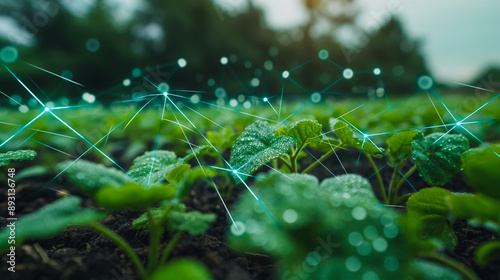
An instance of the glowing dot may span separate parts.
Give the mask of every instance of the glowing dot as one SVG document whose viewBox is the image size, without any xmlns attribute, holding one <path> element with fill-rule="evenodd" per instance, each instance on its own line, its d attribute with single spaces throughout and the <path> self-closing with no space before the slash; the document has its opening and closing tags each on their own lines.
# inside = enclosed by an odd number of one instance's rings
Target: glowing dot
<svg viewBox="0 0 500 280">
<path fill-rule="evenodd" d="M 238 101 L 236 99 L 232 99 L 229 101 L 229 105 L 233 107 L 236 107 L 238 105 Z"/>
<path fill-rule="evenodd" d="M 46 103 L 46 107 L 52 108 L 55 107 L 55 103 L 51 101 L 50 101 Z"/>
<path fill-rule="evenodd" d="M 166 97 L 168 97 L 168 92 L 164 91 L 166 92 L 163 92 L 163 96 Z"/>
<path fill-rule="evenodd" d="M 164 91 L 169 91 L 170 87 L 167 83 L 163 82 L 159 84 L 158 85 L 158 89 L 161 91 L 166 92 Z"/>
<path fill-rule="evenodd" d="M 297 212 L 295 210 L 291 209 L 287 209 L 283 214 L 283 218 L 285 222 L 289 223 L 293 223 L 297 220 L 298 216 Z"/>
<path fill-rule="evenodd" d="M 365 139 L 366 138 L 369 136 L 366 134 L 363 135 Z"/>
<path fill-rule="evenodd" d="M 16 48 L 12 46 L 4 46 L 0 51 L 0 59 L 6 63 L 10 63 L 15 62 L 18 58 L 19 53 L 18 52 L 17 48 Z"/>
<path fill-rule="evenodd" d="M 264 67 L 267 71 L 271 71 L 273 68 L 273 62 L 269 60 L 268 60 L 264 63 Z"/>
<path fill-rule="evenodd" d="M 369 271 L 365 273 L 364 272 L 362 279 L 363 280 L 379 280 L 379 276 L 374 272 L 373 271 Z"/>
<path fill-rule="evenodd" d="M 186 59 L 182 58 L 179 58 L 177 62 L 178 66 L 181 68 L 183 68 L 187 66 L 187 62 Z"/>
<path fill-rule="evenodd" d="M 192 95 L 190 99 L 191 101 L 191 103 L 196 104 L 198 104 L 200 100 L 200 96 L 197 94 L 193 94 L 195 95 Z"/>
<path fill-rule="evenodd" d="M 134 68 L 132 71 L 132 76 L 137 78 L 138 77 L 141 75 L 142 71 L 142 70 L 138 68 Z"/>
<path fill-rule="evenodd" d="M 311 101 L 314 103 L 318 103 L 320 102 L 322 98 L 321 94 L 316 92 L 315 94 L 314 92 L 311 96 Z"/>
<path fill-rule="evenodd" d="M 224 98 L 226 96 L 226 92 L 224 88 L 220 87 L 219 87 L 215 89 L 215 96 L 218 98 Z"/>
<path fill-rule="evenodd" d="M 399 266 L 399 262 L 398 259 L 392 256 L 390 256 L 385 258 L 384 263 L 385 268 L 390 271 L 394 271 L 398 270 Z"/>
<path fill-rule="evenodd" d="M 250 69 L 252 66 L 252 62 L 250 61 L 245 61 L 244 63 L 244 67 L 248 69 Z"/>
<path fill-rule="evenodd" d="M 233 174 L 237 174 L 238 173 L 237 170 L 232 170 L 232 171 Z"/>
<path fill-rule="evenodd" d="M 124 87 L 125 86 L 126 87 L 130 86 L 131 82 L 131 80 L 129 79 L 124 79 L 122 83 Z"/>
<path fill-rule="evenodd" d="M 72 71 L 68 70 L 64 70 L 63 72 L 62 70 L 61 76 L 62 76 L 68 79 L 72 79 L 73 78 L 73 74 Z"/>
<path fill-rule="evenodd" d="M 323 49 L 321 50 L 320 50 L 318 55 L 321 60 L 325 60 L 328 59 L 329 55 L 328 51 L 324 49 Z"/>
<path fill-rule="evenodd" d="M 51 109 L 49 107 L 45 107 L 44 110 L 45 111 L 47 112 Z"/>
<path fill-rule="evenodd" d="M 283 71 L 282 76 L 285 80 L 286 79 L 289 77 L 290 73 L 287 71 Z"/>
<path fill-rule="evenodd" d="M 362 235 L 358 232 L 351 232 L 348 237 L 348 239 L 349 243 L 353 246 L 358 246 L 362 243 L 363 239 Z"/>
<path fill-rule="evenodd" d="M 250 101 L 245 101 L 243 105 L 245 109 L 250 109 L 251 107 L 252 106 Z"/>
<path fill-rule="evenodd" d="M 459 126 L 461 125 L 461 122 L 457 122 L 456 125 Z"/>
<path fill-rule="evenodd" d="M 372 242 L 372 245 L 375 251 L 379 252 L 383 252 L 387 250 L 388 245 L 387 241 L 384 238 L 380 237 L 376 239 Z"/>
<path fill-rule="evenodd" d="M 365 228 L 363 232 L 364 232 L 365 237 L 370 240 L 373 240 L 377 238 L 378 236 L 378 232 L 377 228 L 371 225 Z"/>
<path fill-rule="evenodd" d="M 240 236 L 244 234 L 246 230 L 246 227 L 244 223 L 239 221 L 236 221 L 231 227 L 231 233 L 236 236 Z"/>
<path fill-rule="evenodd" d="M 421 90 L 428 90 L 432 88 L 434 84 L 434 83 L 431 77 L 426 75 L 419 77 L 417 82 L 418 86 Z"/>
<path fill-rule="evenodd" d="M 348 271 L 354 272 L 358 271 L 361 267 L 361 262 L 359 258 L 355 256 L 351 256 L 346 259 L 345 265 Z"/>
<path fill-rule="evenodd" d="M 254 87 L 258 87 L 260 84 L 260 80 L 257 78 L 253 78 L 250 83 L 251 86 Z"/>
<path fill-rule="evenodd" d="M 245 101 L 245 96 L 243 95 L 239 95 L 238 97 L 238 101 L 241 102 Z"/>
<path fill-rule="evenodd" d="M 264 97 L 263 100 L 264 102 L 268 102 L 268 98 L 266 97 Z"/>
<path fill-rule="evenodd" d="M 381 69 L 380 68 L 376 68 L 373 70 L 373 74 L 377 76 L 381 74 Z"/>
<path fill-rule="evenodd" d="M 28 107 L 24 105 L 20 105 L 18 108 L 19 112 L 23 113 L 27 113 L 29 110 L 29 108 Z"/>
<path fill-rule="evenodd" d="M 221 57 L 220 62 L 222 65 L 226 65 L 229 61 L 227 57 Z"/>
<path fill-rule="evenodd" d="M 100 47 L 100 43 L 97 39 L 93 38 L 91 38 L 86 41 L 85 46 L 87 50 L 88 51 L 92 53 L 96 52 L 98 51 Z"/>
<path fill-rule="evenodd" d="M 215 85 L 215 80 L 211 78 L 212 79 L 208 79 L 207 81 L 207 85 L 212 87 L 213 86 Z"/>
<path fill-rule="evenodd" d="M 351 79 L 354 75 L 353 69 L 352 71 L 350 68 L 346 68 L 343 72 L 343 77 L 346 79 Z"/>
<path fill-rule="evenodd" d="M 366 218 L 367 214 L 366 210 L 362 207 L 358 206 L 354 208 L 353 208 L 351 213 L 354 219 L 359 220 L 364 220 Z"/>
<path fill-rule="evenodd" d="M 95 95 L 91 94 L 87 92 L 86 92 L 82 95 L 82 99 L 88 103 L 90 103 L 90 104 L 94 103 L 96 99 Z"/>
</svg>

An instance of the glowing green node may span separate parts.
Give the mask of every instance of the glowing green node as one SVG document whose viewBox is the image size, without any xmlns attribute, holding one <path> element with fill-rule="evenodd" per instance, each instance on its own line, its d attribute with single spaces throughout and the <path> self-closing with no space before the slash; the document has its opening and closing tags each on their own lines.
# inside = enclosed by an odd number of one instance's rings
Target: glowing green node
<svg viewBox="0 0 500 280">
<path fill-rule="evenodd" d="M 349 68 L 346 68 L 343 72 L 343 76 L 345 79 L 349 79 L 353 78 L 354 74 L 353 70 Z"/>
<path fill-rule="evenodd" d="M 3 62 L 8 63 L 12 63 L 16 61 L 18 58 L 19 54 L 18 49 L 12 46 L 4 46 L 0 51 L 0 58 Z"/>
<path fill-rule="evenodd" d="M 434 84 L 434 83 L 433 79 L 430 76 L 426 75 L 422 75 L 424 76 L 420 76 L 417 81 L 418 87 L 422 90 L 428 90 L 432 88 Z"/>
<path fill-rule="evenodd" d="M 97 39 L 93 38 L 91 38 L 86 41 L 85 46 L 87 50 L 88 51 L 92 53 L 93 53 L 97 52 L 100 48 L 100 43 Z"/>
<path fill-rule="evenodd" d="M 325 60 L 328 59 L 329 55 L 329 52 L 327 50 L 323 49 L 319 51 L 318 56 L 321 60 Z"/>
</svg>

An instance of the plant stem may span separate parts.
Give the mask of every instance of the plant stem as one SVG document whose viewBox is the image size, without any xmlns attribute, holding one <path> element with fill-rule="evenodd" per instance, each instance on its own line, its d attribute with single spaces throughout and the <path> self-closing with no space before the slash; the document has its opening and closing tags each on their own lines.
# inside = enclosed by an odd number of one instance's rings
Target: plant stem
<svg viewBox="0 0 500 280">
<path fill-rule="evenodd" d="M 371 155 L 367 153 L 364 153 L 371 165 L 374 171 L 377 178 L 380 189 L 380 190 L 384 203 L 388 203 L 387 195 L 386 193 L 384 184 L 378 168 L 375 163 Z"/>
<path fill-rule="evenodd" d="M 412 168 L 411 168 L 404 174 L 404 178 L 401 179 L 396 185 L 397 192 L 406 181 L 406 179 L 410 177 L 417 169 L 416 163 Z"/>
<path fill-rule="evenodd" d="M 290 172 L 292 172 L 292 168 L 289 162 L 288 162 L 284 159 L 280 157 L 279 156 L 278 160 L 289 169 Z"/>
<path fill-rule="evenodd" d="M 179 240 L 183 232 L 179 230 L 174 236 L 165 249 L 161 258 L 160 263 L 160 264 L 164 264 L 172 251 L 176 244 Z"/>
<path fill-rule="evenodd" d="M 120 236 L 103 225 L 95 223 L 88 225 L 88 227 L 100 233 L 104 236 L 109 240 L 115 243 L 119 247 L 126 253 L 137 270 L 138 274 L 141 279 L 146 279 L 146 273 L 144 267 L 141 262 L 137 254 L 133 250 L 131 246 Z"/>
<path fill-rule="evenodd" d="M 323 161 L 332 155 L 338 148 L 333 148 L 335 149 L 330 150 L 326 153 L 324 154 L 318 159 L 301 172 L 302 174 L 306 174 L 308 173 Z"/>
<path fill-rule="evenodd" d="M 150 275 L 155 269 L 157 265 L 159 252 L 159 248 L 162 228 L 161 221 L 156 221 L 156 220 L 149 209 L 147 211 L 150 223 L 150 249 L 148 261 L 148 265 L 147 270 Z"/>
<path fill-rule="evenodd" d="M 444 256 L 443 256 L 436 254 L 428 254 L 430 255 L 425 255 L 424 258 L 431 260 L 449 267 L 457 271 L 463 275 L 466 279 L 471 280 L 479 280 L 479 278 L 475 275 L 476 274 L 463 264 L 451 258 Z"/>
<path fill-rule="evenodd" d="M 397 191 L 395 187 L 396 183 L 399 179 L 400 175 L 398 170 L 399 166 L 397 164 L 394 168 L 389 185 L 389 201 L 388 199 L 389 204 L 394 204 L 395 199 L 397 195 Z"/>
<path fill-rule="evenodd" d="M 393 203 L 396 205 L 398 205 L 407 200 L 408 200 L 408 198 L 413 194 L 411 193 L 403 195 L 401 197 L 397 198 L 395 202 Z"/>
</svg>

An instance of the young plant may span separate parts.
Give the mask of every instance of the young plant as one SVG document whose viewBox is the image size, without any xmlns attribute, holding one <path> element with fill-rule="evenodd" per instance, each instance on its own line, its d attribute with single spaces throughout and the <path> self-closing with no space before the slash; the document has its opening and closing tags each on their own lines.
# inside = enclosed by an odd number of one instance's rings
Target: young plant
<svg viewBox="0 0 500 280">
<path fill-rule="evenodd" d="M 32 150 L 19 150 L 15 151 L 11 151 L 4 153 L 0 153 L 0 167 L 3 166 L 7 165 L 12 161 L 32 160 L 36 155 L 36 152 Z"/>
<path fill-rule="evenodd" d="M 200 265 L 190 265 L 190 261 L 175 263 L 159 270 L 167 261 L 170 254 L 183 233 L 187 232 L 193 235 L 203 233 L 216 218 L 214 214 L 203 214 L 196 211 L 186 212 L 186 207 L 182 202 L 186 197 L 193 182 L 200 177 L 214 175 L 212 170 L 193 168 L 185 162 L 202 149 L 198 149 L 188 156 L 178 159 L 174 153 L 167 151 L 148 152 L 134 160 L 133 164 L 127 175 L 115 169 L 81 160 L 67 168 L 67 163 L 60 164 L 60 168 L 66 170 L 66 175 L 86 193 L 94 197 L 98 205 L 111 211 L 140 210 L 146 212 L 133 223 L 135 229 L 147 229 L 150 233 L 150 246 L 148 264 L 144 267 L 138 256 L 126 241 L 111 230 L 98 222 L 106 217 L 106 213 L 90 209 L 79 209 L 80 199 L 73 197 L 67 197 L 59 200 L 50 205 L 20 219 L 15 230 L 21 233 L 17 237 L 17 246 L 26 239 L 47 238 L 62 231 L 66 228 L 72 226 L 77 226 L 90 228 L 100 233 L 120 247 L 129 257 L 136 269 L 141 279 L 156 279 L 162 275 L 189 268 L 193 271 L 191 276 L 185 271 L 186 279 L 195 279 L 195 275 L 207 275 L 205 269 L 200 269 Z M 176 233 L 160 256 L 160 248 L 161 238 L 166 228 Z M 8 235 L 8 229 L 3 229 L 0 236 Z M 0 249 L 5 249 L 2 242 Z M 165 178 L 170 184 L 165 184 Z M 212 279 L 208 276 L 202 279 Z"/>
<path fill-rule="evenodd" d="M 263 252 L 279 260 L 279 279 L 462 279 L 461 275 L 468 279 L 477 279 L 471 272 L 456 262 L 437 253 L 433 243 L 418 238 L 414 231 L 415 223 L 392 209 L 379 205 L 371 186 L 367 180 L 357 175 L 345 175 L 327 179 L 320 183 L 313 176 L 294 174 L 285 176 L 276 173 L 260 174 L 253 191 L 265 204 L 273 218 L 272 220 L 251 195 L 243 196 L 232 212 L 239 220 L 232 226 L 229 241 L 232 246 L 241 252 Z M 445 266 L 417 259 L 419 256 L 445 265 Z M 432 272 L 437 270 L 443 274 L 437 276 Z"/>
</svg>

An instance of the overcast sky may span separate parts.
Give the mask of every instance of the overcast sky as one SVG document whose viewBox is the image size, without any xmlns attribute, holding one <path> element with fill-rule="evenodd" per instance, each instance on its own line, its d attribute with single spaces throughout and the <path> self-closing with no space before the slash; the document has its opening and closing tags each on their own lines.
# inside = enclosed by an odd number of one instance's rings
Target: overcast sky
<svg viewBox="0 0 500 280">
<path fill-rule="evenodd" d="M 436 79 L 443 81 L 452 81 L 467 82 L 486 66 L 495 64 L 500 66 L 500 1 L 496 0 L 402 0 L 356 0 L 362 12 L 358 24 L 364 26 L 386 11 L 395 10 L 390 6 L 396 4 L 399 8 L 398 15 L 411 38 L 423 39 L 423 50 L 430 68 Z M 307 15 L 303 9 L 302 0 L 253 0 L 265 9 L 268 22 L 273 26 L 281 28 L 302 23 L 307 19 Z"/>
</svg>

